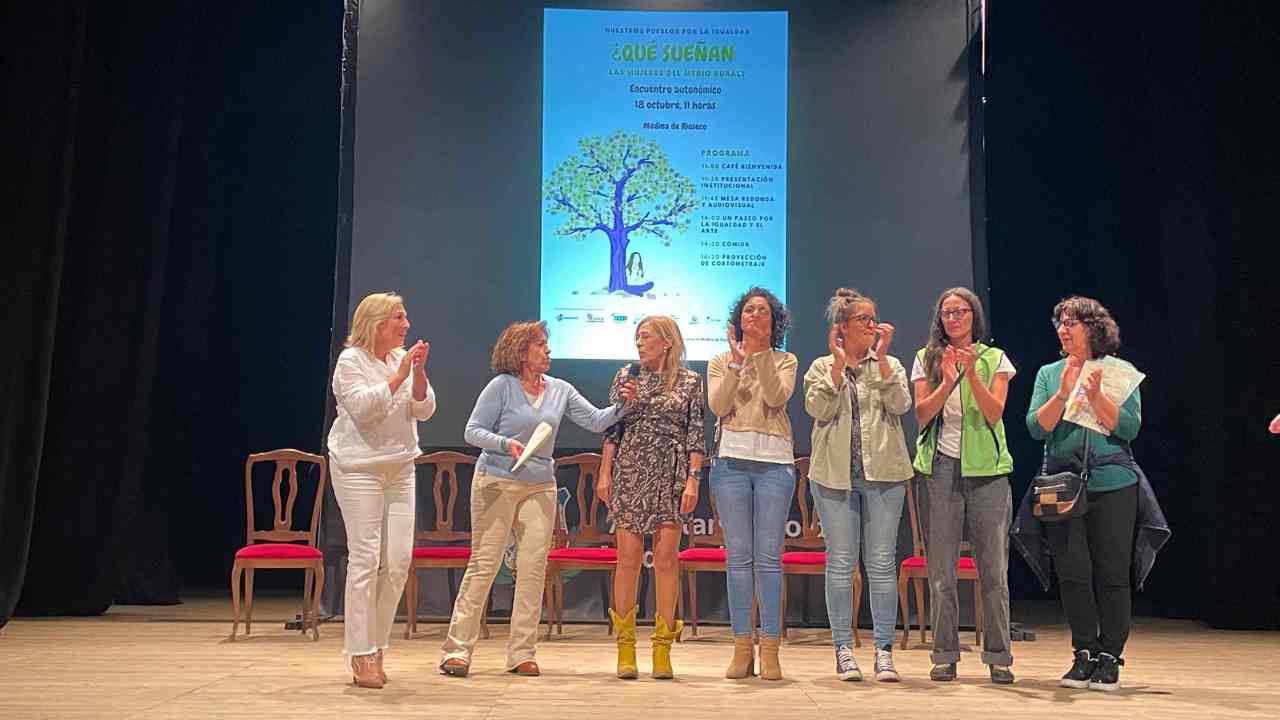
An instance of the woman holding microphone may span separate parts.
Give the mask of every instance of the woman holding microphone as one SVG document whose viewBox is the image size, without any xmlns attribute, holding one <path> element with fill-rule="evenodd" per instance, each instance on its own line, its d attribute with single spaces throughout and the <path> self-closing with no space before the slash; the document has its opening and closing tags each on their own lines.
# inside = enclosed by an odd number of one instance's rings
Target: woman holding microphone
<svg viewBox="0 0 1280 720">
<path fill-rule="evenodd" d="M 483 449 L 476 466 L 471 495 L 472 543 L 470 559 L 458 592 L 440 666 L 441 673 L 464 678 L 468 673 L 486 598 L 500 566 L 510 532 L 515 531 L 518 562 L 506 662 L 507 671 L 524 676 L 540 676 L 534 653 L 544 585 L 546 559 L 555 525 L 556 485 L 552 455 L 559 426 L 565 416 L 588 431 L 600 433 L 623 417 L 627 409 L 622 403 L 598 410 L 568 382 L 545 374 L 550 368 L 548 333 L 544 322 L 515 322 L 502 331 L 492 351 L 491 366 L 496 375 L 480 393 L 464 433 L 467 442 Z M 552 429 L 549 438 L 517 471 L 513 467 L 536 428 L 544 422 Z M 618 393 L 624 402 L 634 397 L 634 384 L 626 383 Z"/>
<path fill-rule="evenodd" d="M 645 534 L 652 534 L 656 588 L 655 628 L 652 638 L 652 672 L 655 679 L 674 678 L 670 654 L 672 642 L 680 636 L 684 623 L 674 619 L 679 591 L 679 544 L 683 525 L 697 504 L 703 463 L 703 389 L 701 376 L 685 367 L 685 346 L 677 323 L 668 316 L 649 316 L 636 327 L 635 340 L 639 360 L 618 370 L 609 397 L 616 402 L 629 382 L 636 384 L 636 396 L 627 417 L 607 431 L 603 446 L 603 459 L 596 487 L 597 496 L 608 505 L 616 529 L 618 556 L 613 595 L 616 607 L 609 610 L 617 633 L 617 677 L 630 680 L 639 676 L 635 652 L 637 582 L 642 565 Z"/>
<path fill-rule="evenodd" d="M 407 351 L 403 347 L 410 325 L 401 296 L 391 293 L 375 293 L 364 298 L 355 311 L 345 349 L 336 362 L 331 386 L 337 402 L 337 416 L 328 436 L 332 482 L 347 534 L 348 561 L 344 603 L 344 652 L 348 657 L 355 685 L 366 688 L 381 688 L 386 681 L 382 660 L 408 572 L 414 540 L 415 483 L 414 460 L 420 453 L 416 424 L 430 419 L 436 408 L 435 396 L 425 371 L 430 345 L 420 339 Z"/>
</svg>

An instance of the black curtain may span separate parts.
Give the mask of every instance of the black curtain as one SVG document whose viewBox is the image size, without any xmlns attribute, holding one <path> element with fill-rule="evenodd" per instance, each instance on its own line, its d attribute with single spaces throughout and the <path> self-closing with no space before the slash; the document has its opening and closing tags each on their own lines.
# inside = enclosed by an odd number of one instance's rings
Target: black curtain
<svg viewBox="0 0 1280 720">
<path fill-rule="evenodd" d="M 188 1 L 159 6 L 68 2 L 22 3 L 6 8 L 5 123 L 11 227 L 5 232 L 3 281 L 10 349 L 5 352 L 0 478 L 0 614 L 95 614 L 116 602 L 177 603 L 181 586 L 223 586 L 244 531 L 242 464 L 247 452 L 289 446 L 318 452 L 321 435 L 333 275 L 340 4 L 197 3 Z"/>
<path fill-rule="evenodd" d="M 1280 442 L 1266 433 L 1266 423 L 1280 408 L 1275 378 L 1276 259 L 1273 210 L 1280 187 L 1277 172 L 1277 28 L 1275 7 L 1261 2 L 1100 6 L 1049 2 L 996 2 L 989 13 L 987 132 L 988 239 L 995 338 L 1022 366 L 1011 388 L 1005 422 L 1020 425 L 1027 410 L 1036 368 L 1057 358 L 1057 342 L 1048 322 L 1054 302 L 1072 293 L 1096 297 L 1111 309 L 1122 329 L 1122 355 L 1144 370 L 1144 427 L 1134 452 L 1152 480 L 1175 533 L 1134 607 L 1140 612 L 1200 618 L 1224 627 L 1280 627 L 1280 595 L 1272 549 L 1280 543 L 1272 468 Z M 1039 461 L 1040 449 L 1023 430 L 1009 433 L 1019 471 L 1015 490 L 1024 489 Z M 1041 597 L 1040 590 L 1021 561 L 1010 564 L 1014 596 Z"/>
</svg>

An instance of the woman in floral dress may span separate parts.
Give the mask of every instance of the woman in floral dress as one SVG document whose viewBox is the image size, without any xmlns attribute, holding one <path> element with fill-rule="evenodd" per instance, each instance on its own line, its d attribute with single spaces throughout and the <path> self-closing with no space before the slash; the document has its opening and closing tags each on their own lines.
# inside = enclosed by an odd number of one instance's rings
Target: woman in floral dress
<svg viewBox="0 0 1280 720">
<path fill-rule="evenodd" d="M 656 584 L 655 630 L 652 637 L 654 678 L 669 679 L 674 676 L 670 658 L 671 645 L 684 626 L 674 617 L 679 586 L 678 550 L 683 524 L 697 503 L 704 455 L 703 438 L 704 393 L 701 376 L 685 367 L 685 346 L 676 322 L 667 316 L 650 316 L 639 324 L 634 335 L 640 361 L 619 369 L 610 392 L 610 400 L 620 399 L 624 385 L 635 383 L 635 397 L 630 414 L 605 433 L 602 462 L 596 488 L 597 494 L 608 506 L 617 531 L 618 559 L 614 583 L 614 607 L 610 611 L 617 633 L 617 677 L 631 679 L 638 676 L 635 651 L 636 603 L 637 584 L 644 553 L 644 535 L 652 535 Z"/>
</svg>

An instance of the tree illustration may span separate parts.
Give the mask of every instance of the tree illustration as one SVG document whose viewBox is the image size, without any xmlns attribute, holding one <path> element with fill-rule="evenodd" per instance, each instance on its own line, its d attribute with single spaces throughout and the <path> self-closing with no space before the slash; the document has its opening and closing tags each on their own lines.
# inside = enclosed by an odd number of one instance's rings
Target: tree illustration
<svg viewBox="0 0 1280 720">
<path fill-rule="evenodd" d="M 657 142 L 617 130 L 606 137 L 579 138 L 577 153 L 566 158 L 551 174 L 544 189 L 548 212 L 554 215 L 564 215 L 564 222 L 555 232 L 557 236 L 582 238 L 598 231 L 608 238 L 610 246 L 608 292 L 620 290 L 640 296 L 654 286 L 652 281 L 635 286 L 628 283 L 626 271 L 627 249 L 632 237 L 655 237 L 665 246 L 670 246 L 674 235 L 687 230 L 690 218 L 698 204 L 693 183 L 670 166 L 667 158 Z"/>
</svg>

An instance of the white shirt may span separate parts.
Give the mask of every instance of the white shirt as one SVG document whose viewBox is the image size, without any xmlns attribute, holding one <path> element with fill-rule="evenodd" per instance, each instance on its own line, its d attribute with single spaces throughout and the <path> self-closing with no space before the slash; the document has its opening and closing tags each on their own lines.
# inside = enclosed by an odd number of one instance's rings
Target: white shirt
<svg viewBox="0 0 1280 720">
<path fill-rule="evenodd" d="M 791 464 L 795 460 L 792 440 L 788 438 L 755 431 L 737 431 L 722 428 L 718 450 L 718 457 L 739 459 L 778 464 Z"/>
<path fill-rule="evenodd" d="M 347 348 L 339 356 L 332 381 L 332 390 L 337 401 L 337 417 L 328 435 L 328 449 L 333 462 L 348 470 L 366 468 L 377 465 L 411 461 L 421 454 L 418 441 L 417 424 L 430 418 L 436 410 L 435 390 L 428 384 L 426 398 L 420 402 L 412 398 L 412 377 L 405 379 L 393 396 L 388 381 L 393 377 L 406 350 L 402 348 L 392 350 L 384 360 L 376 359 L 361 348 Z"/>
<path fill-rule="evenodd" d="M 937 451 L 954 459 L 959 459 L 961 454 L 962 410 L 959 382 L 948 397 L 942 411 L 943 420 L 942 429 L 937 442 Z M 1016 375 L 1016 369 L 1009 359 L 1008 354 L 1004 352 L 994 374 L 1006 374 L 1010 380 Z M 918 355 L 913 365 L 911 376 L 911 382 L 926 378 L 926 374 Z"/>
</svg>

